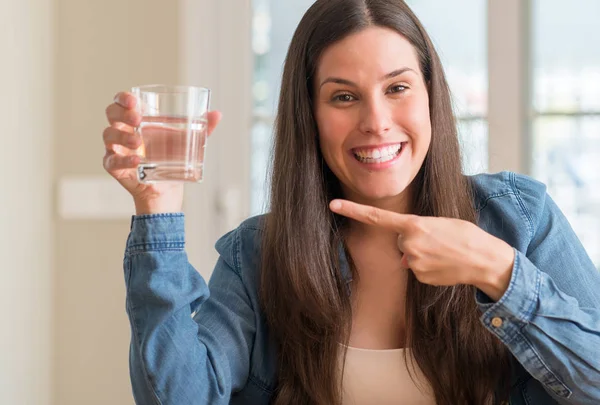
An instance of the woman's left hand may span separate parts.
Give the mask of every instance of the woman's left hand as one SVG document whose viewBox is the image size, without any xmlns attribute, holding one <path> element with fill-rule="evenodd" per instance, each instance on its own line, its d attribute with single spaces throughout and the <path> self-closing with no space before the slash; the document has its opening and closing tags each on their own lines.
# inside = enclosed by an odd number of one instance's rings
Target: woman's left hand
<svg viewBox="0 0 600 405">
<path fill-rule="evenodd" d="M 401 214 L 369 206 L 361 205 L 345 200 L 333 200 L 329 208 L 336 213 L 369 225 L 382 227 L 398 234 L 398 247 L 403 254 L 401 265 L 412 270 L 418 280 L 424 284 L 449 286 L 460 284 L 470 284 L 478 288 L 493 300 L 498 301 L 507 290 L 511 277 L 515 257 L 513 248 L 505 242 L 484 231 L 471 222 L 457 219 L 436 217 L 424 217 L 415 215 Z"/>
</svg>

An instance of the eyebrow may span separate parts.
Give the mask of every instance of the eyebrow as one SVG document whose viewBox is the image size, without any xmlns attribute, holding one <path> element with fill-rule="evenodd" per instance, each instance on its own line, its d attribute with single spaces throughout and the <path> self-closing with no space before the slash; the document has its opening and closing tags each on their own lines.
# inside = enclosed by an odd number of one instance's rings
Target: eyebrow
<svg viewBox="0 0 600 405">
<path fill-rule="evenodd" d="M 351 86 L 354 87 L 358 87 L 357 84 L 349 80 L 337 77 L 329 77 L 322 82 L 320 86 L 321 87 L 327 83 L 333 83 Z M 412 69 L 407 67 L 403 67 L 387 74 L 381 78 L 381 81 L 388 80 L 398 76 L 404 73 L 409 71 L 415 73 L 417 73 Z"/>
</svg>

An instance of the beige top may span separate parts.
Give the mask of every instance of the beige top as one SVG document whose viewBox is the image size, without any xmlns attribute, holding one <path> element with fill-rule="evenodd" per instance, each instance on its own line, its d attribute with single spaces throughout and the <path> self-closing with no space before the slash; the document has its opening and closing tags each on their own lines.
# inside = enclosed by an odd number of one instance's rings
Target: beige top
<svg viewBox="0 0 600 405">
<path fill-rule="evenodd" d="M 371 350 L 348 347 L 343 377 L 343 405 L 365 405 L 369 404 L 388 405 L 435 405 L 435 400 L 431 388 L 420 371 L 412 369 L 410 375 L 404 357 L 404 350 L 409 355 L 409 349 L 384 350 Z M 417 385 L 410 377 L 416 379 Z M 410 357 L 407 364 L 411 365 Z"/>
</svg>

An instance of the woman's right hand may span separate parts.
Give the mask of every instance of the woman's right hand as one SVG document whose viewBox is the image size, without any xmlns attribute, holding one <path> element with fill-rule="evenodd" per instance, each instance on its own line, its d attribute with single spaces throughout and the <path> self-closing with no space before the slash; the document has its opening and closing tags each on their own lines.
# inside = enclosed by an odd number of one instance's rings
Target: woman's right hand
<svg viewBox="0 0 600 405">
<path fill-rule="evenodd" d="M 135 132 L 135 128 L 141 123 L 141 117 L 136 108 L 137 99 L 132 93 L 122 92 L 116 95 L 113 103 L 106 108 L 106 115 L 110 126 L 104 130 L 103 135 L 106 153 L 103 159 L 104 169 L 119 182 L 133 197 L 137 215 L 146 214 L 177 212 L 182 211 L 183 195 L 183 183 L 163 183 L 149 184 L 139 183 L 137 175 L 137 167 L 140 162 L 140 157 L 135 152 L 142 144 L 141 137 Z M 208 134 L 210 135 L 221 119 L 221 114 L 217 111 L 208 112 Z"/>
</svg>

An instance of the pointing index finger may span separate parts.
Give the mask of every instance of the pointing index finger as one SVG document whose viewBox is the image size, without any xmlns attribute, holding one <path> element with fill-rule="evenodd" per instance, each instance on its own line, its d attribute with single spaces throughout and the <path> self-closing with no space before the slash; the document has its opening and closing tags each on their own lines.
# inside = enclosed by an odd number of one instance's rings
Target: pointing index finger
<svg viewBox="0 0 600 405">
<path fill-rule="evenodd" d="M 358 204 L 350 201 L 337 199 L 339 200 L 333 200 L 330 204 L 330 209 L 337 214 L 359 221 L 366 224 L 378 226 L 394 231 L 398 231 L 404 228 L 410 220 L 411 215 L 393 212 L 370 206 Z"/>
</svg>

